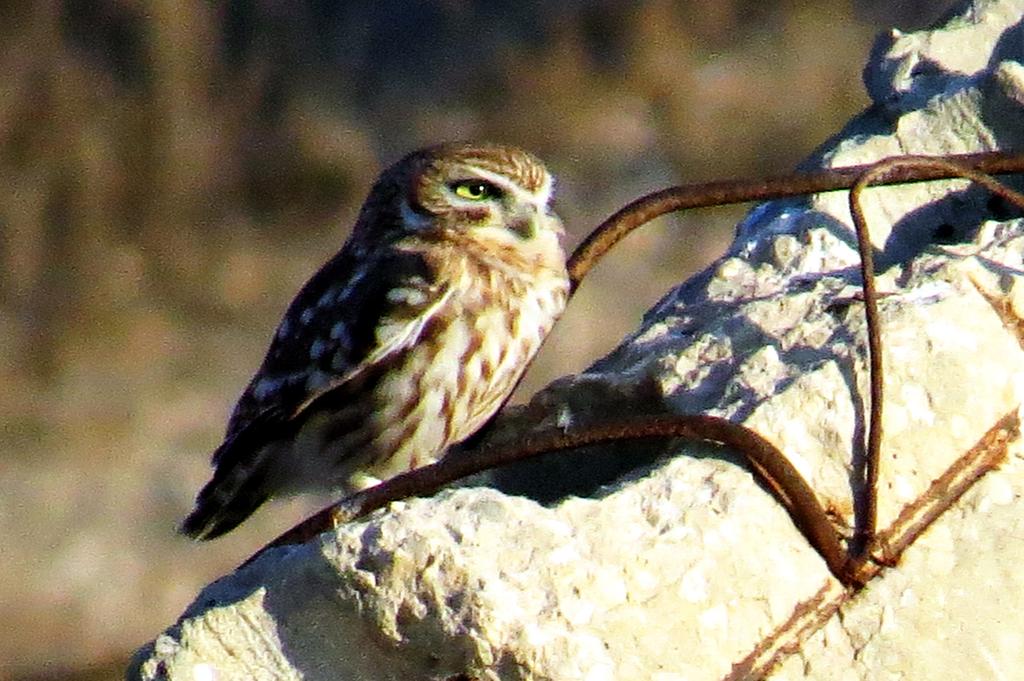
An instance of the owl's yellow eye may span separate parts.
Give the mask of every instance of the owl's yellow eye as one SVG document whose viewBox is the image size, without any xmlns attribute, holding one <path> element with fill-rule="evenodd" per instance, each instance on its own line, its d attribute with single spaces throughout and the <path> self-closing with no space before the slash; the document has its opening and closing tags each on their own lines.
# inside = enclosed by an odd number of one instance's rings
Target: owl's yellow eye
<svg viewBox="0 0 1024 681">
<path fill-rule="evenodd" d="M 500 196 L 500 190 L 494 185 L 486 181 L 480 180 L 464 180 L 453 183 L 451 187 L 455 194 L 461 198 L 476 201 L 483 201 Z"/>
</svg>

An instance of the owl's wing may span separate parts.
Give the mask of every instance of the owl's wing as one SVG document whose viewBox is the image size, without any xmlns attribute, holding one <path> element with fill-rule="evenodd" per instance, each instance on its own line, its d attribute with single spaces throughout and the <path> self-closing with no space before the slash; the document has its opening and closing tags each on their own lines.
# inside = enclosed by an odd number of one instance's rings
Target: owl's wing
<svg viewBox="0 0 1024 681">
<path fill-rule="evenodd" d="M 311 278 L 289 307 L 280 324 L 261 367 L 240 398 L 231 417 L 224 442 L 213 454 L 214 477 L 197 496 L 196 506 L 181 528 L 188 535 L 209 540 L 234 528 L 277 490 L 271 477 L 274 452 L 271 443 L 293 437 L 314 405 L 341 413 L 349 406 L 357 410 L 369 407 L 362 390 L 367 378 L 386 370 L 391 360 L 413 345 L 452 293 L 437 281 L 423 257 L 417 254 L 392 250 L 375 257 L 355 258 L 344 249 Z"/>
<path fill-rule="evenodd" d="M 273 420 L 297 420 L 310 404 L 331 392 L 344 392 L 347 384 L 415 343 L 425 326 L 448 299 L 450 290 L 435 281 L 434 274 L 420 255 L 406 252 L 386 252 L 369 261 L 364 257 L 358 261 L 343 251 L 313 276 L 292 302 L 277 330 L 261 367 L 239 399 L 229 423 L 227 434 L 229 438 L 267 415 Z"/>
</svg>

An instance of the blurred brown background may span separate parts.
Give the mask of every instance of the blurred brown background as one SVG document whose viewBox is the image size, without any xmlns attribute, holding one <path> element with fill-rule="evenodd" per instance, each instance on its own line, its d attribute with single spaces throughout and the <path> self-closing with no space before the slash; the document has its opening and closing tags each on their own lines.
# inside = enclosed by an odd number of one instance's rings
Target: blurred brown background
<svg viewBox="0 0 1024 681">
<path fill-rule="evenodd" d="M 517 143 L 541 155 L 560 179 L 557 207 L 576 241 L 611 212 L 642 193 L 684 181 L 786 172 L 866 104 L 859 75 L 875 34 L 893 24 L 910 30 L 928 24 L 949 4 L 779 0 L 667 0 L 492 3 L 486 0 L 177 2 L 132 0 L 0 2 L 0 629 L 0 678 L 118 678 L 127 653 L 167 626 L 207 581 L 224 572 L 323 500 L 303 500 L 271 506 L 223 541 L 194 546 L 173 529 L 208 474 L 208 454 L 219 441 L 229 408 L 257 364 L 279 316 L 299 285 L 340 245 L 370 183 L 381 167 L 411 149 L 446 139 L 477 138 Z M 579 370 L 612 347 L 667 288 L 720 253 L 742 211 L 724 209 L 662 220 L 626 241 L 588 281 L 519 392 L 520 399 L 560 374 Z"/>
</svg>

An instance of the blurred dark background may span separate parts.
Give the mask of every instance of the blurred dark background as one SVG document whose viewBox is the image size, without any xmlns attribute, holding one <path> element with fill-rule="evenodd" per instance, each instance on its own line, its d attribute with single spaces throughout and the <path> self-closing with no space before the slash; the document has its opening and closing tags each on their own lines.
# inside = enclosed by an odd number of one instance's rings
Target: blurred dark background
<svg viewBox="0 0 1024 681">
<path fill-rule="evenodd" d="M 118 678 L 127 654 L 167 626 L 204 585 L 324 501 L 307 499 L 273 505 L 223 541 L 195 546 L 173 530 L 208 473 L 208 453 L 219 443 L 228 411 L 257 364 L 277 320 L 296 289 L 340 245 L 370 183 L 382 166 L 414 148 L 448 139 L 488 139 L 518 144 L 542 156 L 559 178 L 557 208 L 571 231 L 570 246 L 626 201 L 666 185 L 707 179 L 786 172 L 867 104 L 859 76 L 875 34 L 895 24 L 908 31 L 929 24 L 950 4 L 783 0 L 579 0 L 507 3 L 467 0 L 349 2 L 262 0 L 228 2 L 0 0 L 0 542 L 0 678 Z M 663 292 L 723 251 L 741 208 L 663 219 L 627 240 L 588 280 L 520 390 L 519 400 L 559 375 L 579 370 L 616 345 Z"/>
</svg>

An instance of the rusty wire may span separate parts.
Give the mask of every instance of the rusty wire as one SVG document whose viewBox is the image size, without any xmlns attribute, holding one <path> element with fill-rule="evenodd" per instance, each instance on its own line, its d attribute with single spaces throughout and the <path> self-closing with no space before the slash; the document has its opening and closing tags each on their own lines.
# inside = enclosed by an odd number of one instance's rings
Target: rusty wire
<svg viewBox="0 0 1024 681">
<path fill-rule="evenodd" d="M 574 291 L 591 269 L 612 248 L 635 229 L 664 214 L 690 209 L 778 199 L 839 190 L 849 190 L 861 176 L 877 164 L 863 165 L 749 180 L 716 181 L 672 187 L 646 195 L 628 204 L 600 224 L 574 251 L 567 264 Z M 926 167 L 910 165 L 894 168 L 883 177 L 877 179 L 877 184 L 900 184 L 948 179 L 961 176 L 961 170 L 988 175 L 1024 172 L 1024 155 L 998 152 L 943 156 L 948 161 L 945 165 L 931 164 Z M 936 157 L 907 156 L 901 158 L 932 159 Z"/>
<path fill-rule="evenodd" d="M 875 284 L 873 255 L 868 227 L 861 203 L 862 194 L 868 186 L 888 183 L 894 177 L 901 177 L 906 170 L 926 169 L 951 177 L 962 177 L 972 181 L 1024 211 L 1024 194 L 1019 193 L 994 180 L 991 176 L 973 167 L 962 165 L 959 157 L 943 158 L 916 156 L 886 158 L 863 171 L 849 192 L 849 206 L 857 237 L 867 330 L 870 385 L 870 402 L 868 431 L 862 475 L 863 509 L 856 524 L 855 537 L 850 553 L 853 560 L 866 561 L 877 530 L 877 487 L 881 446 L 883 431 L 882 421 L 884 390 L 884 377 L 880 325 Z"/>
<path fill-rule="evenodd" d="M 465 476 L 544 454 L 593 444 L 658 437 L 722 443 L 742 453 L 790 514 L 800 530 L 823 558 L 831 571 L 843 584 L 859 588 L 875 571 L 868 569 L 876 531 L 878 465 L 882 433 L 883 382 L 880 335 L 871 244 L 859 199 L 868 185 L 899 184 L 961 177 L 972 180 L 1024 210 L 1024 196 L 996 182 L 989 174 L 1024 173 L 1024 156 L 993 152 L 945 157 L 895 157 L 869 165 L 750 181 L 715 182 L 674 187 L 641 197 L 607 219 L 582 242 L 567 262 L 574 293 L 588 272 L 626 235 L 658 216 L 678 210 L 782 198 L 825 191 L 848 190 L 860 258 L 868 336 L 870 403 L 863 475 L 864 500 L 855 506 L 855 536 L 849 551 L 843 549 L 841 538 L 809 485 L 778 448 L 745 426 L 707 415 L 660 415 L 601 422 L 568 432 L 558 426 L 530 433 L 514 446 L 478 448 L 402 474 L 346 498 L 303 521 L 252 556 L 246 565 L 271 547 L 305 541 L 328 528 L 356 519 L 393 501 L 416 495 L 428 495 Z"/>
</svg>

